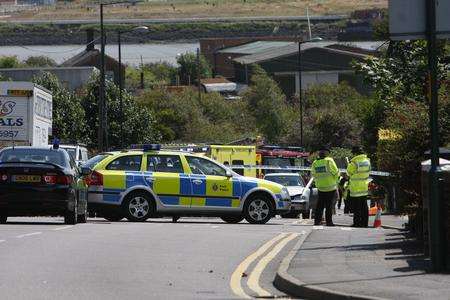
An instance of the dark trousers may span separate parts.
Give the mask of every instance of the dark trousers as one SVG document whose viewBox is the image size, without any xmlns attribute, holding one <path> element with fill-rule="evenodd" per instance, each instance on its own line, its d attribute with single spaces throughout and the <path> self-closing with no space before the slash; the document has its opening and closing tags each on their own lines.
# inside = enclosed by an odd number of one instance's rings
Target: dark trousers
<svg viewBox="0 0 450 300">
<path fill-rule="evenodd" d="M 369 220 L 367 201 L 367 196 L 364 196 L 360 197 L 351 197 L 351 201 L 353 206 L 353 214 L 354 212 L 353 221 L 353 225 L 356 227 L 368 227 L 368 218 Z"/>
<path fill-rule="evenodd" d="M 333 224 L 332 217 L 332 205 L 336 192 L 335 190 L 333 191 L 327 192 L 323 192 L 319 191 L 318 194 L 318 201 L 315 212 L 315 224 L 318 225 L 321 223 L 324 208 L 326 209 L 325 213 L 327 226 Z"/>
</svg>

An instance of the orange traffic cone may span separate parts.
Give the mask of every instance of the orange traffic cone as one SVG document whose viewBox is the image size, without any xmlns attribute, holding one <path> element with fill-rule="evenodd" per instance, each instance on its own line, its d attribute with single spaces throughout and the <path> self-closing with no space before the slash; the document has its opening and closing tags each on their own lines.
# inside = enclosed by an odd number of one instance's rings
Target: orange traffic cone
<svg viewBox="0 0 450 300">
<path fill-rule="evenodd" d="M 378 208 L 374 222 L 373 226 L 374 228 L 378 228 L 381 227 L 381 215 L 382 209 L 381 211 L 381 206 L 378 206 Z"/>
</svg>

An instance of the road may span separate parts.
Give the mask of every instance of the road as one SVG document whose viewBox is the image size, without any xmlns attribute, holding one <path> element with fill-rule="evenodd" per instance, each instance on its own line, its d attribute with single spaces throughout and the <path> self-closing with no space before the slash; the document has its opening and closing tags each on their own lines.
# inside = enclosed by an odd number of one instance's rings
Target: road
<svg viewBox="0 0 450 300">
<path fill-rule="evenodd" d="M 301 235 L 312 229 L 306 224 L 311 220 L 273 219 L 266 225 L 226 224 L 219 219 L 206 219 L 181 218 L 177 224 L 168 219 L 152 219 L 144 223 L 133 223 L 125 221 L 112 223 L 99 219 L 90 219 L 87 224 L 69 226 L 62 224 L 62 219 L 52 218 L 8 218 L 8 224 L 0 226 L 0 256 L 1 260 L 0 293 L 2 299 L 196 299 L 222 299 L 256 297 L 286 297 L 272 286 L 272 282 L 280 262 Z"/>
</svg>

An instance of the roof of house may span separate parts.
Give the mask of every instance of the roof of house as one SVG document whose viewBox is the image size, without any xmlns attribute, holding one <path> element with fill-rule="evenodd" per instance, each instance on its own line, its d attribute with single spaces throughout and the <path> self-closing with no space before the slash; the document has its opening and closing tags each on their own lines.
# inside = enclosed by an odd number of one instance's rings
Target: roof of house
<svg viewBox="0 0 450 300">
<path fill-rule="evenodd" d="M 322 42 L 305 42 L 301 44 L 301 51 L 303 52 L 315 48 L 321 49 L 331 53 L 335 53 L 353 56 L 356 57 L 365 57 L 372 53 L 376 53 L 377 49 L 385 42 L 346 42 L 324 41 Z M 265 51 L 233 59 L 236 63 L 245 64 L 259 63 L 270 60 L 286 56 L 289 56 L 298 53 L 298 43 L 291 42 L 286 45 L 276 48 L 269 49 Z"/>
<path fill-rule="evenodd" d="M 73 66 L 77 66 L 82 64 L 93 57 L 100 55 L 100 51 L 98 49 L 88 50 L 85 49 L 71 58 L 63 62 L 60 66 L 65 67 Z M 108 60 L 113 60 L 114 62 L 118 62 L 115 59 L 105 54 L 105 58 Z"/>
<path fill-rule="evenodd" d="M 280 41 L 256 41 L 233 47 L 226 48 L 218 51 L 218 53 L 225 53 L 242 54 L 246 55 L 258 53 L 266 51 L 273 49 L 275 49 L 292 44 L 296 44 L 292 42 Z"/>
<path fill-rule="evenodd" d="M 206 92 L 232 92 L 236 91 L 237 87 L 237 84 L 228 80 L 225 78 L 208 78 L 204 79 L 201 79 L 201 83 L 203 87 L 204 87 Z"/>
</svg>

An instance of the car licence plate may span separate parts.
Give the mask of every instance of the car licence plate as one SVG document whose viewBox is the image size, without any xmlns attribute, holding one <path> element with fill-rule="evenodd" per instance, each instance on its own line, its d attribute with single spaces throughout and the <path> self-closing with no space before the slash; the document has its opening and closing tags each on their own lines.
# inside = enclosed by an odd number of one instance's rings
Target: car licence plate
<svg viewBox="0 0 450 300">
<path fill-rule="evenodd" d="M 16 175 L 12 176 L 12 182 L 29 183 L 33 183 L 40 182 L 41 180 L 41 176 L 37 175 Z"/>
</svg>

